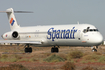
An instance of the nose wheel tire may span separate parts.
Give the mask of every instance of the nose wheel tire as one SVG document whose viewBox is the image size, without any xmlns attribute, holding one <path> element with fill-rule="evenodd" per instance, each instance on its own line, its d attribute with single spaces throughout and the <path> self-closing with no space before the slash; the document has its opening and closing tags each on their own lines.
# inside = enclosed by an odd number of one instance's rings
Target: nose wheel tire
<svg viewBox="0 0 105 70">
<path fill-rule="evenodd" d="M 97 49 L 93 48 L 92 51 L 93 52 L 97 52 Z"/>
</svg>

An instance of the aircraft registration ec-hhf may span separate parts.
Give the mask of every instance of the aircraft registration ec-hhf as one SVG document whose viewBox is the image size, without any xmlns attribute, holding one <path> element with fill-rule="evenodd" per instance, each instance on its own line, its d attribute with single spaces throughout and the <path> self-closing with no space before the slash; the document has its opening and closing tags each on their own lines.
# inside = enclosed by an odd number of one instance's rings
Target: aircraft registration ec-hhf
<svg viewBox="0 0 105 70">
<path fill-rule="evenodd" d="M 92 49 L 93 51 L 97 51 L 96 48 L 98 48 L 99 45 L 103 42 L 103 38 L 102 36 L 96 27 L 92 25 L 88 24 L 77 24 L 61 25 L 55 25 L 39 26 L 24 27 L 20 27 L 17 23 L 16 19 L 14 15 L 14 13 L 28 13 L 30 12 L 22 11 L 14 11 L 12 10 L 14 9 L 10 8 L 5 11 L 0 11 L 3 12 L 7 13 L 8 17 L 11 30 L 12 31 L 7 32 L 2 35 L 2 38 L 5 40 L 0 40 L 0 43 L 10 43 L 25 44 L 25 53 L 29 52 L 30 54 L 32 51 L 32 47 L 31 49 L 30 45 L 35 46 L 54 46 L 51 48 L 51 52 L 59 52 L 59 51 L 58 47 L 61 46 L 86 46 L 90 47 L 95 46 L 97 47 Z"/>
</svg>

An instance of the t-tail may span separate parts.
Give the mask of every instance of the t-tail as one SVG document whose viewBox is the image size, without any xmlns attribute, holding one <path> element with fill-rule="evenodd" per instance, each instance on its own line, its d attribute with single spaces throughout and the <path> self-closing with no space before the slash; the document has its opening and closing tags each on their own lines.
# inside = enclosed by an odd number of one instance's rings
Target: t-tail
<svg viewBox="0 0 105 70">
<path fill-rule="evenodd" d="M 6 14 L 7 13 L 10 26 L 11 30 L 13 30 L 20 27 L 17 23 L 14 13 L 13 9 L 11 8 L 10 8 L 6 10 Z"/>
<path fill-rule="evenodd" d="M 11 8 L 10 8 L 5 11 L 0 11 L 0 12 L 7 13 L 8 18 L 11 30 L 13 30 L 17 28 L 21 28 L 20 27 L 17 23 L 14 13 L 32 13 L 34 12 L 26 11 L 15 11 Z"/>
</svg>

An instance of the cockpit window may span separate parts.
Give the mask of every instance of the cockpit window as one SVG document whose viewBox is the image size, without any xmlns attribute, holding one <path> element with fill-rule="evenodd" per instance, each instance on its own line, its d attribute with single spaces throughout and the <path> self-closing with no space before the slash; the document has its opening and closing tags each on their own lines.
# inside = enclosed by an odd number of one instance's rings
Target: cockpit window
<svg viewBox="0 0 105 70">
<path fill-rule="evenodd" d="M 84 29 L 83 32 L 86 33 L 87 31 L 88 30 Z"/>
<path fill-rule="evenodd" d="M 94 31 L 98 31 L 98 29 L 94 29 Z"/>
<path fill-rule="evenodd" d="M 84 29 L 83 31 L 84 33 L 89 32 L 97 32 L 99 30 L 97 29 Z"/>
<path fill-rule="evenodd" d="M 94 29 L 90 29 L 90 31 L 94 31 Z"/>
</svg>

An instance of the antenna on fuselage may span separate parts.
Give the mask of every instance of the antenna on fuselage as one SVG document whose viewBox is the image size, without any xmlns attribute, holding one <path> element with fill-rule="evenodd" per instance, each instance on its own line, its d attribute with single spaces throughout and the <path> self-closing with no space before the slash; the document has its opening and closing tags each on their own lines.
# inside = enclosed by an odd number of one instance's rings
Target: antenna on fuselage
<svg viewBox="0 0 105 70">
<path fill-rule="evenodd" d="M 78 26 L 79 25 L 79 21 L 77 21 Z"/>
</svg>

